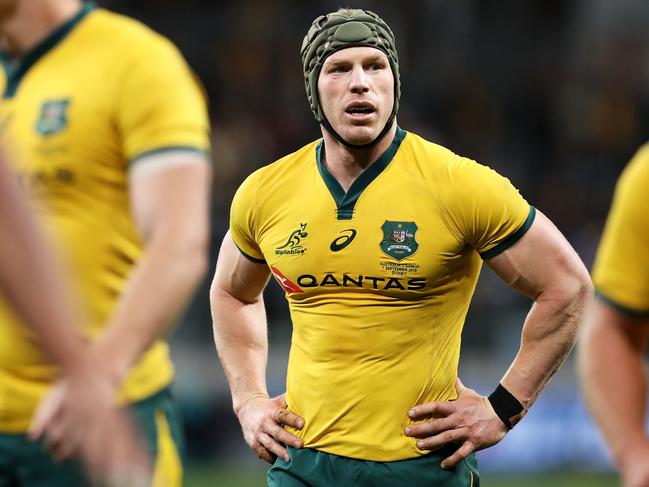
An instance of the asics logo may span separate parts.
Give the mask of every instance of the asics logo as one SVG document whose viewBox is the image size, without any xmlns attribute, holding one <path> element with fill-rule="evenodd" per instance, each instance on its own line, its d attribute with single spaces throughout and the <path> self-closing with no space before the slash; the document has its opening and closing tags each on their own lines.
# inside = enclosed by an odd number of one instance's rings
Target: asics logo
<svg viewBox="0 0 649 487">
<path fill-rule="evenodd" d="M 355 237 L 357 232 L 353 229 L 347 229 L 342 231 L 342 235 L 337 237 L 330 245 L 330 250 L 334 252 L 338 252 L 338 251 L 342 250 L 350 244 Z"/>
</svg>

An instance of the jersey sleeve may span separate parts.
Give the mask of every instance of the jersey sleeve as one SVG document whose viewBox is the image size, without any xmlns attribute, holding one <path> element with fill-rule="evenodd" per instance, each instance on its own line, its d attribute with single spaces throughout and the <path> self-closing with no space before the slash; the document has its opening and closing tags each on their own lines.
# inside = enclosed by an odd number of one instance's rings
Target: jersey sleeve
<svg viewBox="0 0 649 487">
<path fill-rule="evenodd" d="M 447 222 L 451 230 L 459 240 L 471 246 L 484 259 L 491 259 L 513 245 L 526 233 L 534 221 L 535 211 L 508 179 L 489 168 L 467 159 L 456 156 L 456 159 L 449 169 L 444 199 L 442 203 Z"/>
<path fill-rule="evenodd" d="M 649 212 L 647 204 L 647 188 L 649 188 L 649 145 L 646 145 L 637 153 L 624 171 L 617 184 L 613 200 L 593 267 L 593 279 L 597 293 L 600 297 L 627 314 L 649 316 Z"/>
<path fill-rule="evenodd" d="M 141 38 L 133 49 L 125 63 L 123 82 L 119 89 L 116 117 L 126 159 L 131 163 L 142 157 L 160 151 L 181 150 L 209 152 L 209 122 L 205 97 L 200 84 L 175 46 L 169 41 L 157 34 Z"/>
<path fill-rule="evenodd" d="M 258 231 L 256 221 L 258 207 L 256 199 L 257 194 L 256 173 L 252 173 L 242 184 L 237 191 L 233 199 L 230 212 L 230 234 L 235 244 L 244 256 L 254 262 L 261 263 L 265 263 L 264 257 L 257 240 Z"/>
</svg>

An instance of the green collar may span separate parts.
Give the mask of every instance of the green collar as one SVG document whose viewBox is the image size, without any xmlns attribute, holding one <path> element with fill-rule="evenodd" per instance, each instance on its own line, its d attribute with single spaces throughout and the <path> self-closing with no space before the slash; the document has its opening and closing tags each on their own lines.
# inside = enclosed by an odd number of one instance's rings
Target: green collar
<svg viewBox="0 0 649 487">
<path fill-rule="evenodd" d="M 322 160 L 323 144 L 323 140 L 316 146 L 316 156 L 317 166 L 322 177 L 337 206 L 337 220 L 351 220 L 353 216 L 354 207 L 361 194 L 375 178 L 379 176 L 392 160 L 405 137 L 407 133 L 398 126 L 396 132 L 391 144 L 379 158 L 362 172 L 354 181 L 346 194 L 339 183 L 328 170 Z"/>
<path fill-rule="evenodd" d="M 64 39 L 83 18 L 91 11 L 95 8 L 94 2 L 86 2 L 77 14 L 58 27 L 31 50 L 19 59 L 12 63 L 8 55 L 4 52 L 0 52 L 0 61 L 6 73 L 7 82 L 3 98 L 6 99 L 14 96 L 18 88 L 20 82 L 30 68 L 42 57 Z"/>
</svg>

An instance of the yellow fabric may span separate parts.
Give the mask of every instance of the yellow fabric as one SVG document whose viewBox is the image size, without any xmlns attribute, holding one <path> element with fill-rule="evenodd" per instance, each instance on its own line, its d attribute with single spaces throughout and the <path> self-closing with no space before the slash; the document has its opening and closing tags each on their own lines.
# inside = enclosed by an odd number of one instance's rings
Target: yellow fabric
<svg viewBox="0 0 649 487">
<path fill-rule="evenodd" d="M 163 410 L 155 410 L 155 421 L 157 433 L 157 455 L 155 460 L 152 487 L 182 487 L 183 483 L 183 472 L 182 463 L 175 443 L 172 437 L 169 425 Z"/>
<path fill-rule="evenodd" d="M 78 292 L 89 321 L 84 328 L 89 337 L 97 336 L 105 326 L 132 269 L 142 251 L 142 245 L 129 211 L 128 162 L 144 152 L 180 147 L 184 150 L 208 151 L 208 122 L 204 97 L 192 74 L 179 53 L 170 42 L 132 19 L 98 9 L 90 12 L 32 65 L 21 80 L 16 93 L 0 103 L 0 123 L 4 145 L 16 155 L 17 172 L 22 182 L 34 195 L 34 205 L 69 270 L 70 284 Z M 10 312 L 4 301 L 0 300 L 0 432 L 21 432 L 28 427 L 34 406 L 51 382 L 55 373 L 34 342 L 33 338 Z M 144 355 L 129 375 L 121 394 L 122 400 L 132 402 L 146 397 L 167 385 L 174 376 L 167 345 L 158 340 Z M 4 74 L 0 80 L 0 88 L 4 91 L 9 79 Z"/>
<path fill-rule="evenodd" d="M 649 210 L 647 198 L 647 191 L 649 187 L 649 145 L 645 145 L 637 153 L 624 171 L 617 184 L 613 201 L 597 254 L 593 270 L 593 280 L 597 291 L 616 304 L 633 312 L 649 313 Z"/>
<path fill-rule="evenodd" d="M 266 262 L 285 289 L 303 292 L 286 292 L 293 323 L 293 335 L 287 375 L 287 400 L 289 407 L 306 420 L 304 430 L 294 432 L 303 439 L 306 447 L 363 460 L 389 461 L 422 456 L 413 439 L 403 436 L 409 407 L 425 402 L 454 399 L 462 327 L 482 263 L 479 253 L 492 249 L 521 228 L 532 209 L 506 179 L 487 168 L 412 134 L 407 134 L 391 163 L 361 192 L 350 220 L 337 220 L 336 205 L 316 165 L 316 142 L 252 174 L 239 189 L 232 204 L 230 230 L 233 240 L 243 253 Z M 383 249 L 386 222 L 401 222 L 403 228 L 418 226 L 410 246 L 412 253 L 398 260 Z M 355 230 L 357 234 L 346 247 L 335 252 L 330 249 L 334 240 L 340 245 Z"/>
</svg>

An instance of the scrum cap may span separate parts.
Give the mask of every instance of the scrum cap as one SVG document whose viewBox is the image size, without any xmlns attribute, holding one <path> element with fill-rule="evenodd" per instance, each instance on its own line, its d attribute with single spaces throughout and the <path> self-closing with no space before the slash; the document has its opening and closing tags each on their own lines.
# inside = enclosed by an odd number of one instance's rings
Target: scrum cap
<svg viewBox="0 0 649 487">
<path fill-rule="evenodd" d="M 325 122 L 325 117 L 318 97 L 317 88 L 318 78 L 324 62 L 327 57 L 337 51 L 348 47 L 361 46 L 370 46 L 381 50 L 387 55 L 395 81 L 395 92 L 393 113 L 391 119 L 395 116 L 398 110 L 400 94 L 400 83 L 398 57 L 396 48 L 394 35 L 388 25 L 377 15 L 369 10 L 353 9 L 341 9 L 336 12 L 321 16 L 315 19 L 303 41 L 301 51 L 306 90 L 311 109 L 319 123 Z"/>
</svg>

